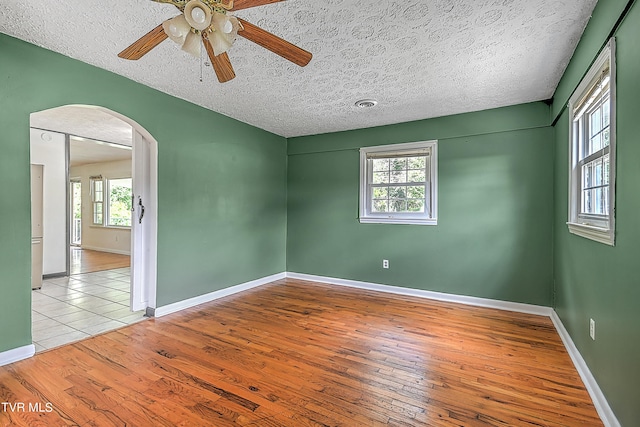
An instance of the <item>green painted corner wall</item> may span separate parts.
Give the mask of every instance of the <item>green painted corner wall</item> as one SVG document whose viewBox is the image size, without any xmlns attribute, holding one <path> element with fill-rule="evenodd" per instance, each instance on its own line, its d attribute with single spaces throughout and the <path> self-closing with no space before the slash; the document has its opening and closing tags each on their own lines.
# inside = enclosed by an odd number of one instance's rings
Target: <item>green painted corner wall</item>
<svg viewBox="0 0 640 427">
<path fill-rule="evenodd" d="M 566 110 L 559 118 L 555 127 L 555 234 L 554 238 L 555 254 L 554 272 L 556 299 L 555 309 L 604 393 L 622 426 L 640 426 L 640 414 L 638 385 L 640 381 L 640 313 L 638 306 L 640 299 L 640 280 L 638 272 L 638 263 L 640 255 L 640 192 L 637 187 L 640 182 L 640 121 L 637 117 L 640 113 L 640 51 L 637 46 L 640 35 L 640 6 L 635 4 L 616 33 L 617 97 L 617 130 L 616 245 L 612 247 L 570 234 L 565 223 L 568 217 L 568 136 L 569 118 Z M 587 27 L 580 49 L 590 53 L 592 61 L 596 57 L 608 34 L 600 31 L 600 26 Z M 596 320 L 596 341 L 589 338 L 589 318 Z M 586 72 L 591 61 L 581 61 Z M 602 21 L 594 14 L 595 23 Z M 605 12 L 599 1 L 599 11 Z"/>
<path fill-rule="evenodd" d="M 98 105 L 120 113 L 134 120 L 150 132 L 158 142 L 158 275 L 157 304 L 161 306 L 286 270 L 286 139 L 231 119 L 162 93 L 116 75 L 0 34 L 0 150 L 0 179 L 7 184 L 0 187 L 0 240 L 0 270 L 2 274 L 0 285 L 0 351 L 31 344 L 29 134 L 29 115 L 33 112 L 68 104 Z"/>
<path fill-rule="evenodd" d="M 553 166 L 548 155 L 553 148 L 553 135 L 548 123 L 549 108 L 544 103 L 446 118 L 447 126 L 438 126 L 442 118 L 380 128 L 289 139 L 287 271 L 385 284 L 426 290 L 542 305 L 552 306 L 552 212 Z M 359 146 L 438 139 L 438 226 L 360 224 L 358 220 L 359 170 Z M 518 117 L 520 129 L 504 117 Z M 389 259 L 390 269 L 382 269 L 382 259 Z M 486 119 L 493 115 L 497 119 L 487 124 Z M 469 135 L 473 130 L 484 133 Z"/>
</svg>

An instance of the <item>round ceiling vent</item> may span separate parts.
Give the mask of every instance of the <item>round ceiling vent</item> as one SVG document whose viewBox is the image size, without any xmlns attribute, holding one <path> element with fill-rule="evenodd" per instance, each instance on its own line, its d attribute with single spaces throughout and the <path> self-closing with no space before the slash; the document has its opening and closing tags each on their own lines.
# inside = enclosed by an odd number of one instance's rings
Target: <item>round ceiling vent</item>
<svg viewBox="0 0 640 427">
<path fill-rule="evenodd" d="M 372 99 L 362 99 L 364 100 L 360 100 L 355 103 L 355 106 L 361 108 L 370 108 L 376 106 L 378 102 L 376 100 Z"/>
</svg>

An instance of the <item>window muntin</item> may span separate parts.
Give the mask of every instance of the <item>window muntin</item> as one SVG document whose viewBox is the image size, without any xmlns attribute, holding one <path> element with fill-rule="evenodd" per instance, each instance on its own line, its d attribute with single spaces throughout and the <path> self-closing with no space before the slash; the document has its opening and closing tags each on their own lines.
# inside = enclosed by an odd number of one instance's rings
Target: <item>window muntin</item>
<svg viewBox="0 0 640 427">
<path fill-rule="evenodd" d="M 436 141 L 422 142 L 365 148 L 361 149 L 361 173 L 360 222 L 436 224 L 435 203 Z"/>
<path fill-rule="evenodd" d="M 569 110 L 571 115 L 570 140 L 570 175 L 569 218 L 568 223 L 570 232 L 602 242 L 613 245 L 614 241 L 614 223 L 615 143 L 615 68 L 614 43 L 613 38 L 597 59 L 569 102 Z"/>
</svg>

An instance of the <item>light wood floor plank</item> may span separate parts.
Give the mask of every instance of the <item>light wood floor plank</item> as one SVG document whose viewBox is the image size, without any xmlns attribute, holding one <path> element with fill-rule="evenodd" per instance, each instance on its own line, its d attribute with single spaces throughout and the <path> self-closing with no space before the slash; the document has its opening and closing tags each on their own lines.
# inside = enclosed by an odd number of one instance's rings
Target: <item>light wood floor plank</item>
<svg viewBox="0 0 640 427">
<path fill-rule="evenodd" d="M 163 426 L 444 426 L 602 426 L 597 413 L 549 318 L 287 279 L 167 316 L 139 323 L 36 355 L 31 359 L 0 368 L 0 399 L 7 402 L 52 403 L 52 413 L 0 412 L 0 425 Z"/>
</svg>

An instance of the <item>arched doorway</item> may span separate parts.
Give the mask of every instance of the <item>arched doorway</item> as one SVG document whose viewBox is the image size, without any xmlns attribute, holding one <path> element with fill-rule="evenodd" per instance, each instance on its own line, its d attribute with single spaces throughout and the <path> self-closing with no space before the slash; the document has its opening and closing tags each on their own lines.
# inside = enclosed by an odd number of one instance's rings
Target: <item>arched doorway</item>
<svg viewBox="0 0 640 427">
<path fill-rule="evenodd" d="M 129 306 L 132 311 L 154 310 L 156 303 L 157 231 L 157 142 L 149 132 L 133 120 L 121 114 L 103 107 L 86 105 L 68 105 L 32 113 L 31 118 L 32 131 L 52 132 L 56 136 L 63 135 L 66 140 L 66 168 L 67 210 L 66 218 L 70 218 L 70 199 L 69 152 L 70 140 L 86 138 L 105 144 L 128 144 L 131 156 L 132 211 L 130 229 L 130 251 L 131 257 L 130 280 L 130 297 Z M 71 225 L 67 221 L 66 236 L 66 243 L 72 242 Z M 66 274 L 69 274 L 69 261 L 67 257 Z M 56 272 L 62 268 L 58 266 L 52 270 Z"/>
</svg>

